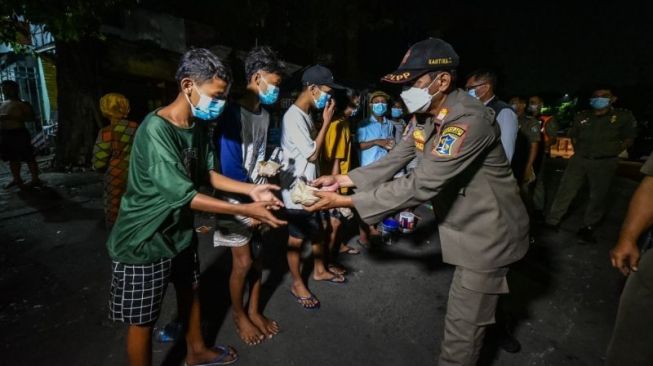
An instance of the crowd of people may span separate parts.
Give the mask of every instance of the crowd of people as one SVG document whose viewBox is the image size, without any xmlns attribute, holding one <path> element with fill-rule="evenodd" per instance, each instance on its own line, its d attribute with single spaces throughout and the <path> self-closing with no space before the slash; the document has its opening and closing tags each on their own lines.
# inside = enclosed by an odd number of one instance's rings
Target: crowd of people
<svg viewBox="0 0 653 366">
<path fill-rule="evenodd" d="M 93 159 L 94 168 L 105 171 L 105 206 L 107 226 L 111 228 L 107 244 L 112 263 L 110 318 L 127 324 L 127 354 L 131 365 L 150 365 L 152 333 L 169 282 L 174 283 L 187 346 L 186 365 L 226 365 L 239 359 L 235 348 L 226 345 L 206 346 L 200 330 L 199 262 L 193 212 L 215 213 L 214 247 L 229 247 L 233 262 L 229 285 L 234 321 L 241 340 L 251 346 L 278 335 L 280 324 L 264 315 L 260 305 L 263 241 L 272 229 L 287 226 L 287 261 L 292 280 L 290 291 L 302 309 L 317 311 L 322 303 L 301 277 L 302 246 L 312 245 L 313 280 L 346 284 L 348 271 L 337 263 L 337 255 L 357 255 L 380 241 L 379 221 L 432 201 L 442 247 L 443 260 L 456 267 L 449 294 L 439 365 L 475 365 L 487 330 L 494 323 L 500 296 L 509 292 L 506 276 L 510 265 L 523 258 L 534 239 L 529 217 L 556 231 L 574 197 L 586 180 L 590 186 L 589 202 L 578 240 L 584 243 L 595 243 L 594 231 L 605 213 L 605 198 L 619 161 L 618 155 L 633 143 L 636 121 L 629 111 L 613 107 L 617 98 L 609 87 L 598 87 L 590 100 L 591 109 L 577 113 L 568 132 L 575 147 L 555 197 L 547 197 L 543 173 L 559 134 L 559 120 L 543 113 L 543 100 L 538 96 L 515 96 L 506 103 L 494 94 L 499 80 L 492 70 L 477 70 L 460 82 L 457 78 L 458 56 L 449 43 L 431 38 L 412 45 L 396 71 L 384 76 L 381 81 L 404 86 L 399 97 L 379 89 L 365 94 L 336 83 L 330 69 L 317 64 L 302 71 L 300 92 L 282 117 L 280 147 L 267 146 L 271 116 L 266 108 L 277 103 L 287 68 L 272 48 L 257 46 L 245 57 L 245 90 L 235 97 L 229 94 L 234 81 L 228 64 L 206 49 L 192 49 L 182 56 L 176 75 L 179 91 L 175 101 L 148 114 L 140 125 L 127 120 L 129 101 L 121 94 L 109 93 L 100 100 L 101 112 L 111 123 L 98 134 Z M 40 184 L 31 152 L 23 146 L 2 154 L 15 171 L 23 159 L 31 166 L 34 184 Z M 3 92 L 10 100 L 2 104 L 2 137 L 19 134 L 5 128 L 19 111 L 12 106 L 13 84 L 3 82 Z M 344 228 L 351 224 L 359 228 L 358 247 L 348 245 Z M 505 333 L 506 349 L 519 350 L 518 342 Z M 12 184 L 23 185 L 19 171 Z M 614 263 L 627 271 L 623 258 Z M 200 193 L 208 185 L 215 194 Z"/>
</svg>

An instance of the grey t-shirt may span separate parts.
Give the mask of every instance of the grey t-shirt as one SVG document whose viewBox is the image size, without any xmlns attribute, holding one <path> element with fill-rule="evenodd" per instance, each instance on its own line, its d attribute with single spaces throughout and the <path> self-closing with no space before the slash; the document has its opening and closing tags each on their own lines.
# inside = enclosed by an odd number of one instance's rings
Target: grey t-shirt
<svg viewBox="0 0 653 366">
<path fill-rule="evenodd" d="M 316 136 L 316 129 L 312 117 L 293 104 L 284 115 L 282 123 L 281 140 L 281 146 L 283 155 L 281 172 L 280 173 L 280 181 L 282 189 L 282 196 L 285 207 L 291 209 L 303 209 L 303 206 L 293 203 L 290 197 L 290 192 L 293 184 L 298 177 L 305 177 L 307 181 L 316 179 L 317 166 L 315 162 L 309 162 L 308 159 L 315 151 L 316 145 L 314 140 Z"/>
</svg>

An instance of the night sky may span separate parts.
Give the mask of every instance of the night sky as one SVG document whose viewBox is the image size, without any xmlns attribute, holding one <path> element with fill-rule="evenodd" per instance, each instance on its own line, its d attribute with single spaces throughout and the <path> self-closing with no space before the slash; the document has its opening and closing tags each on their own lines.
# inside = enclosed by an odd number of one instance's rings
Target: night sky
<svg viewBox="0 0 653 366">
<path fill-rule="evenodd" d="M 319 62 L 332 68 L 337 78 L 358 86 L 373 86 L 382 75 L 395 69 L 410 44 L 430 36 L 441 37 L 452 44 L 461 57 L 460 79 L 477 67 L 493 67 L 500 76 L 498 94 L 505 99 L 517 94 L 528 95 L 536 93 L 555 98 L 567 93 L 585 98 L 588 90 L 598 83 L 615 86 L 621 98 L 621 104 L 648 116 L 653 114 L 651 85 L 653 81 L 653 32 L 650 28 L 653 18 L 653 4 L 646 1 L 631 2 L 623 1 L 602 5 L 597 2 L 489 1 L 427 1 L 405 0 L 394 2 L 366 0 L 299 1 L 279 0 L 274 2 L 249 0 L 233 2 L 204 1 L 188 3 L 144 2 L 146 6 L 190 18 L 209 25 L 214 32 L 189 39 L 190 44 L 200 47 L 218 43 L 245 50 L 257 43 L 272 45 L 288 61 L 304 65 Z"/>
</svg>

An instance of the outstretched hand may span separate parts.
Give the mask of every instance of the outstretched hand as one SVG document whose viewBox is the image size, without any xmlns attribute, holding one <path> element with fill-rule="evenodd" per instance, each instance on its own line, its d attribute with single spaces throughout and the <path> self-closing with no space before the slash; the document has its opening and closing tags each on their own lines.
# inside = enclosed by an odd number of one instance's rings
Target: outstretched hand
<svg viewBox="0 0 653 366">
<path fill-rule="evenodd" d="M 245 216 L 251 217 L 253 219 L 262 223 L 269 225 L 274 228 L 285 225 L 288 223 L 275 217 L 271 211 L 277 211 L 282 207 L 273 201 L 259 201 L 257 202 L 242 205 L 244 209 L 243 214 Z"/>
<path fill-rule="evenodd" d="M 322 191 L 317 191 L 312 193 L 320 200 L 314 204 L 310 206 L 304 206 L 305 211 L 314 212 L 333 208 L 348 207 L 353 207 L 353 202 L 350 196 L 344 196 L 334 192 Z"/>
<path fill-rule="evenodd" d="M 328 187 L 336 185 L 338 183 L 335 175 L 324 175 L 310 182 L 310 186 L 312 186 L 317 188 Z"/>
<path fill-rule="evenodd" d="M 249 192 L 249 196 L 256 202 L 261 201 L 269 201 L 273 202 L 277 206 L 284 207 L 283 203 L 275 196 L 274 191 L 279 191 L 280 187 L 275 185 L 269 184 L 261 184 L 256 186 Z"/>
</svg>

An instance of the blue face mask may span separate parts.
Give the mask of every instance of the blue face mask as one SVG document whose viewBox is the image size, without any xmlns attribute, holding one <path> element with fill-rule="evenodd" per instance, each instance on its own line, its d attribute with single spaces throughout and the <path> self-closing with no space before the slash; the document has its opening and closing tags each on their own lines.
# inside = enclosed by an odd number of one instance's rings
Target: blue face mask
<svg viewBox="0 0 653 366">
<path fill-rule="evenodd" d="M 277 101 L 280 91 L 278 87 L 274 85 L 270 85 L 262 76 L 261 79 L 266 86 L 265 92 L 261 90 L 259 86 L 259 96 L 261 103 L 265 105 L 269 105 L 273 104 Z"/>
<path fill-rule="evenodd" d="M 400 108 L 392 108 L 391 110 L 391 114 L 392 118 L 398 118 L 402 116 L 403 112 L 404 111 Z"/>
<path fill-rule="evenodd" d="M 222 112 L 223 112 L 226 100 L 222 99 L 214 99 L 204 94 L 195 86 L 194 87 L 199 96 L 199 100 L 196 106 L 193 106 L 188 95 L 186 95 L 186 98 L 191 107 L 191 109 L 193 116 L 202 120 L 213 120 L 219 117 Z"/>
<path fill-rule="evenodd" d="M 606 108 L 610 106 L 610 98 L 600 97 L 593 97 L 595 98 L 590 98 L 590 104 L 592 108 L 597 109 L 602 109 Z"/>
<path fill-rule="evenodd" d="M 320 110 L 325 108 L 327 104 L 331 97 L 330 94 L 320 90 L 320 95 L 317 100 L 315 98 L 314 101 L 315 107 Z"/>
<path fill-rule="evenodd" d="M 469 95 L 473 97 L 474 98 L 479 99 L 479 98 L 476 93 L 476 89 L 474 88 L 472 88 L 467 91 Z"/>
<path fill-rule="evenodd" d="M 372 106 L 372 111 L 374 115 L 379 116 L 379 117 L 384 115 L 386 113 L 387 109 L 387 104 L 385 103 L 373 103 Z"/>
</svg>

